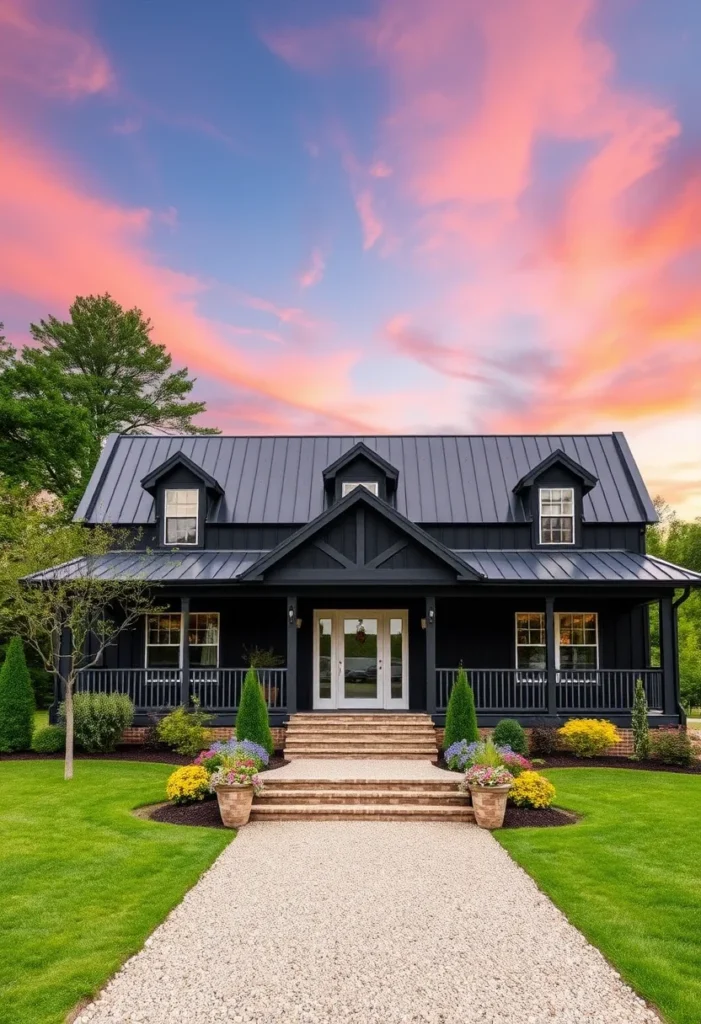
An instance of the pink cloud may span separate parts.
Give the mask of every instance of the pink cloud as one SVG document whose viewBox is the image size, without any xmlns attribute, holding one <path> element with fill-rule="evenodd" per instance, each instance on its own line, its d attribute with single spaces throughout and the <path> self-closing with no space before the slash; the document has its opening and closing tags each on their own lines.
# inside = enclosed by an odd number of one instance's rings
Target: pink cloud
<svg viewBox="0 0 701 1024">
<path fill-rule="evenodd" d="M 324 274 L 326 263 L 326 258 L 323 252 L 319 247 L 315 247 L 310 255 L 309 261 L 305 267 L 301 272 L 298 279 L 300 286 L 305 289 L 314 286 L 320 282 Z"/>
<path fill-rule="evenodd" d="M 363 237 L 363 248 L 368 251 L 377 243 L 384 233 L 384 225 L 377 214 L 373 197 L 369 189 L 363 189 L 355 194 L 355 204 L 361 224 Z"/>
<path fill-rule="evenodd" d="M 37 4 L 29 0 L 0 0 L 0 78 L 6 78 L 31 91 L 45 95 L 71 99 L 107 91 L 113 88 L 116 79 L 109 60 L 98 44 L 85 34 L 44 19 L 39 13 Z"/>
</svg>

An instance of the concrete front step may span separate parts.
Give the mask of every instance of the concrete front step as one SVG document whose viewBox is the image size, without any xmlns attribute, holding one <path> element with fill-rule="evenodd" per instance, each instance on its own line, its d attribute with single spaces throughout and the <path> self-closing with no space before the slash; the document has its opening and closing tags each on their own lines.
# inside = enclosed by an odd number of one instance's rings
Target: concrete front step
<svg viewBox="0 0 701 1024">
<path fill-rule="evenodd" d="M 292 795 L 296 791 L 313 789 L 318 792 L 323 791 L 344 790 L 349 788 L 358 789 L 382 789 L 403 792 L 414 792 L 429 793 L 440 792 L 455 793 L 461 776 L 456 773 L 454 779 L 426 778 L 355 778 L 349 773 L 349 777 L 330 779 L 271 777 L 263 775 L 266 793 L 269 789 L 284 790 Z"/>
<path fill-rule="evenodd" d="M 371 752 L 365 751 L 356 751 L 345 749 L 341 749 L 322 751 L 290 751 L 285 748 L 284 755 L 287 760 L 305 759 L 364 760 L 370 759 L 375 760 L 417 760 L 430 761 L 435 755 L 430 755 L 425 751 L 404 750 L 397 752 L 383 748 L 383 750 Z"/>
<path fill-rule="evenodd" d="M 452 806 L 469 807 L 469 798 L 455 789 L 454 791 L 404 791 L 396 789 L 387 789 L 380 783 L 376 783 L 375 787 L 354 788 L 351 783 L 348 788 L 341 788 L 330 790 L 320 790 L 315 788 L 297 789 L 291 792 L 287 790 L 267 787 L 257 799 L 257 806 L 282 805 L 325 805 L 329 803 L 344 804 L 416 805 L 433 807 Z"/>
<path fill-rule="evenodd" d="M 381 723 L 342 723 L 330 722 L 319 725 L 305 722 L 303 723 L 292 723 L 287 726 L 286 731 L 287 735 L 306 734 L 329 734 L 352 735 L 367 732 L 386 735 L 393 735 L 419 734 L 435 737 L 435 727 L 421 723 L 408 723 L 404 724 L 396 723 L 387 724 Z"/>
<path fill-rule="evenodd" d="M 303 721 L 315 722 L 342 721 L 350 721 L 354 722 L 363 721 L 406 722 L 416 721 L 432 723 L 432 718 L 426 713 L 416 713 L 388 711 L 373 712 L 373 711 L 358 712 L 352 711 L 320 712 L 297 712 L 290 716 L 290 722 Z"/>
<path fill-rule="evenodd" d="M 419 747 L 435 751 L 437 750 L 435 742 L 423 737 L 379 737 L 367 734 L 356 737 L 329 737 L 316 735 L 311 737 L 287 737 L 285 745 L 286 749 L 309 747 L 322 749 L 331 747 L 360 749 L 384 747 L 397 750 L 412 747 Z"/>
<path fill-rule="evenodd" d="M 254 802 L 251 813 L 251 821 L 276 820 L 393 820 L 468 822 L 474 821 L 474 812 L 470 806 L 442 806 L 385 804 L 333 803 L 312 805 L 308 804 L 265 805 L 264 803 Z"/>
</svg>

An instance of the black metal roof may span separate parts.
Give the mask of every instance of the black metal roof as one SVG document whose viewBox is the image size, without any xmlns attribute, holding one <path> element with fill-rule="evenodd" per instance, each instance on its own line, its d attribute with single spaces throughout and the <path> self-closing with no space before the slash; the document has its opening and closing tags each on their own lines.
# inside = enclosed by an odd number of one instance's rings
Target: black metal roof
<svg viewBox="0 0 701 1024">
<path fill-rule="evenodd" d="M 475 581 L 478 586 L 484 582 L 631 583 L 657 583 L 676 586 L 701 585 L 701 575 L 652 556 L 632 553 L 621 550 L 597 550 L 570 551 L 459 551 L 453 552 L 484 579 Z M 151 552 L 111 552 L 91 559 L 90 572 L 101 579 L 140 578 L 157 583 L 189 583 L 234 582 L 268 552 L 254 551 L 222 551 L 203 550 L 195 552 L 157 551 Z M 86 558 L 78 558 L 31 575 L 25 579 L 36 583 L 79 578 L 89 566 Z"/>
<path fill-rule="evenodd" d="M 177 452 L 182 452 L 221 485 L 224 492 L 210 518 L 215 523 L 258 524 L 304 524 L 319 515 L 325 508 L 323 470 L 361 441 L 399 472 L 396 509 L 415 523 L 509 523 L 526 521 L 526 512 L 521 498 L 512 492 L 518 481 L 559 448 L 599 480 L 584 498 L 583 510 L 587 523 L 655 522 L 654 508 L 622 433 L 598 435 L 480 436 L 355 436 L 263 437 L 112 435 L 108 440 L 75 517 L 91 523 L 146 524 L 154 520 L 153 499 L 139 482 Z"/>
<path fill-rule="evenodd" d="M 629 552 L 624 550 L 581 549 L 572 551 L 486 550 L 456 551 L 458 555 L 490 582 L 516 582 L 659 583 L 680 585 L 701 584 L 701 575 L 650 555 Z"/>
</svg>

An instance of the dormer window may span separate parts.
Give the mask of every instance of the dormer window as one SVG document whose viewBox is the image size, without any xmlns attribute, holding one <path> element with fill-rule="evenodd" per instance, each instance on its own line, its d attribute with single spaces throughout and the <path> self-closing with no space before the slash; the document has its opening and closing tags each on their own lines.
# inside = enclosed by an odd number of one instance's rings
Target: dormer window
<svg viewBox="0 0 701 1024">
<path fill-rule="evenodd" d="M 540 513 L 540 544 L 574 544 L 575 540 L 574 527 L 575 503 L 574 498 L 574 489 L 570 487 L 561 487 L 557 488 L 543 488 L 539 489 Z"/>
<path fill-rule="evenodd" d="M 379 486 L 377 481 L 344 481 L 342 484 L 342 497 L 345 497 L 358 487 L 363 487 L 367 489 L 377 497 L 379 494 Z"/>
<path fill-rule="evenodd" d="M 164 543 L 169 544 L 197 545 L 198 537 L 199 489 L 166 489 L 164 495 Z"/>
</svg>

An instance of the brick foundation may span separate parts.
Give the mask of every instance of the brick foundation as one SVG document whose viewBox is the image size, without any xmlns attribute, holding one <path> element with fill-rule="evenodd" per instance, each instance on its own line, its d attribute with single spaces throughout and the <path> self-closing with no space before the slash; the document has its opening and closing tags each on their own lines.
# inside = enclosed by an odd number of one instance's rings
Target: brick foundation
<svg viewBox="0 0 701 1024">
<path fill-rule="evenodd" d="M 123 733 L 121 741 L 125 744 L 134 745 L 145 743 L 147 739 L 149 731 L 149 727 L 137 727 L 127 728 Z M 235 736 L 235 732 L 233 727 L 215 727 L 210 730 L 215 740 L 220 741 L 225 741 Z M 276 750 L 281 750 L 284 746 L 285 731 L 284 727 L 271 727 L 274 745 Z"/>
</svg>

